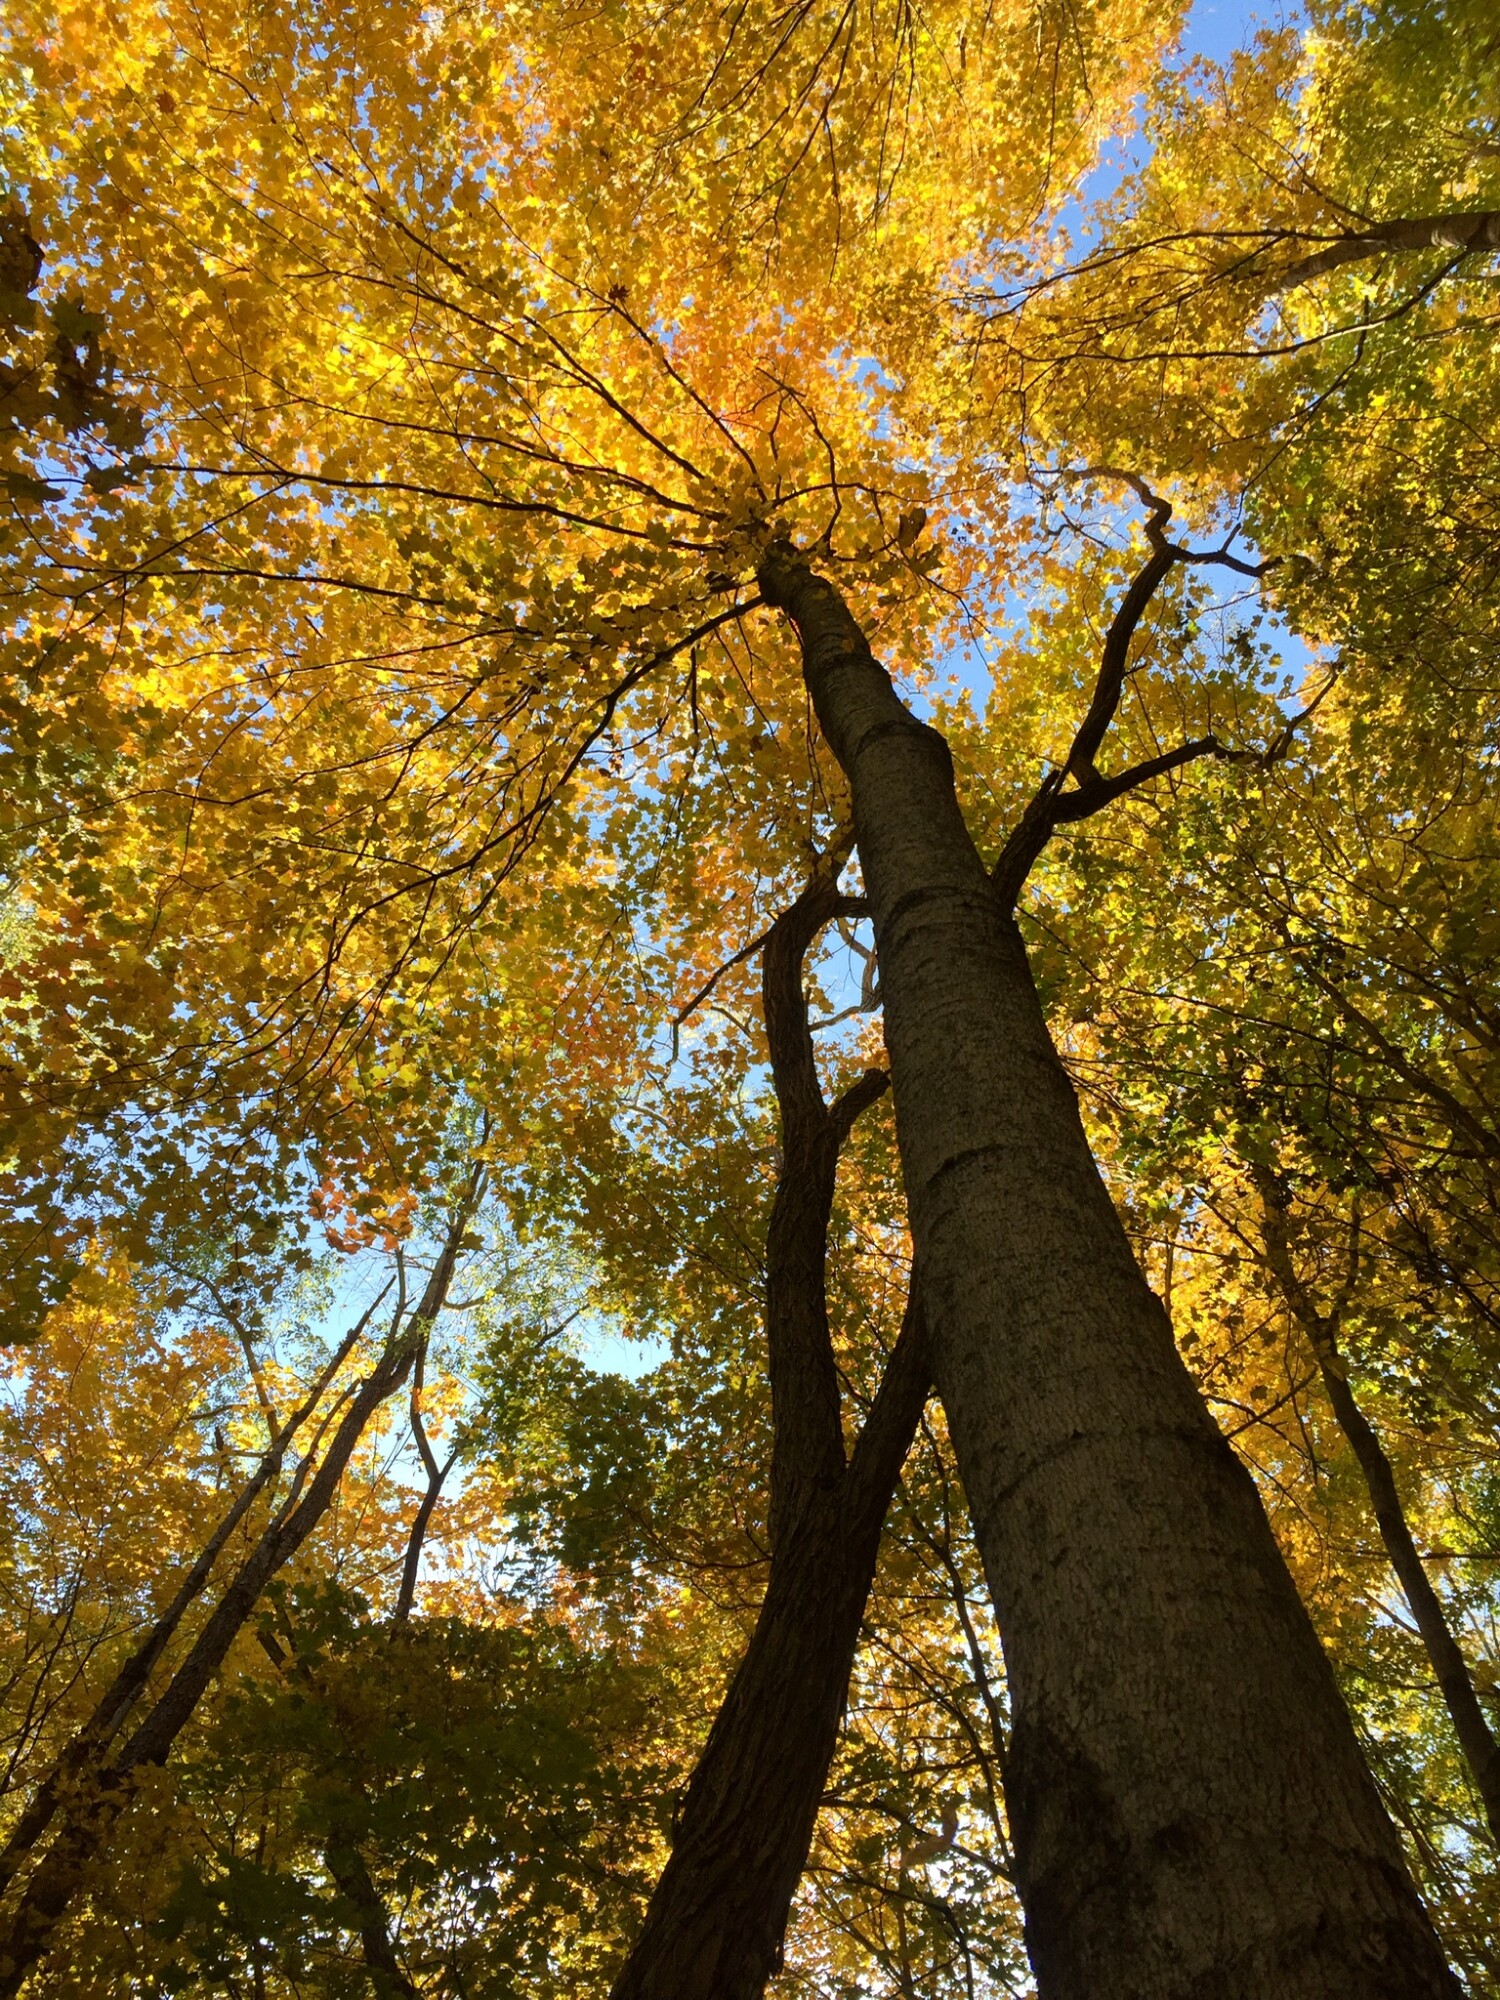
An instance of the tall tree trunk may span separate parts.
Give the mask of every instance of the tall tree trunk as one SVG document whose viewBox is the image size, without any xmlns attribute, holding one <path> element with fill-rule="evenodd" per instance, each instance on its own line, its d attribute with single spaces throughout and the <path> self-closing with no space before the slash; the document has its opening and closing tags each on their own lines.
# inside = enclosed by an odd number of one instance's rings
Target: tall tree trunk
<svg viewBox="0 0 1500 2000">
<path fill-rule="evenodd" d="M 935 1368 L 1004 1644 L 1013 1714 L 1006 1788 L 1030 1953 L 1043 2000 L 1411 2000 L 1458 1991 L 1411 1882 L 1323 1654 L 1277 1549 L 1252 1481 L 1210 1419 L 1176 1350 L 1165 1313 L 1139 1269 L 1088 1146 L 1074 1094 L 1050 1039 L 1017 928 L 963 825 L 946 742 L 907 711 L 838 592 L 785 543 L 772 544 L 759 567 L 763 597 L 793 619 L 818 720 L 848 778 L 879 956 L 899 1139 Z"/>
<path fill-rule="evenodd" d="M 914 1308 L 868 1424 L 851 1463 L 845 1499 L 811 1510 L 793 1544 L 776 1556 L 750 1644 L 725 1697 L 685 1796 L 669 1857 L 631 1954 L 613 1986 L 611 2000 L 757 2000 L 779 1964 L 789 1909 L 806 1859 L 837 1739 L 885 1513 L 928 1386 L 920 1324 Z"/>
<path fill-rule="evenodd" d="M 774 1424 L 771 1494 L 772 1559 L 769 1581 L 749 1646 L 723 1701 L 683 1802 L 672 1849 L 636 1942 L 612 1990 L 612 2000 L 757 2000 L 779 1964 L 789 1907 L 805 1862 L 835 1748 L 884 1517 L 929 1389 L 925 1334 L 915 1287 L 883 1380 L 846 1466 L 837 1376 L 826 1317 L 825 1265 L 838 1150 L 858 1111 L 886 1087 L 883 1073 L 871 1072 L 829 1109 L 819 1087 L 802 985 L 804 951 L 818 929 L 850 903 L 836 894 L 836 850 L 767 938 L 763 985 L 768 1039 L 781 1116 L 783 1166 L 768 1232 L 766 1321 Z"/>
<path fill-rule="evenodd" d="M 1485 1715 L 1465 1659 L 1413 1538 L 1390 1460 L 1350 1386 L 1346 1363 L 1339 1347 L 1338 1312 L 1323 1312 L 1297 1274 L 1287 1230 L 1287 1203 L 1274 1174 L 1264 1167 L 1252 1170 L 1261 1196 L 1266 1261 L 1291 1313 L 1311 1344 L 1334 1416 L 1361 1469 L 1384 1548 L 1410 1608 L 1484 1810 L 1491 1837 L 1500 1849 L 1500 1747 Z"/>
</svg>

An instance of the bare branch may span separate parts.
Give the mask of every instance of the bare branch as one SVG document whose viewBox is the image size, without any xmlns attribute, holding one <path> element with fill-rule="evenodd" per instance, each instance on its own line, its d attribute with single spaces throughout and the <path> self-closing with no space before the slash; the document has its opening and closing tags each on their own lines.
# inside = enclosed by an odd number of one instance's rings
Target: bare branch
<svg viewBox="0 0 1500 2000">
<path fill-rule="evenodd" d="M 1178 565 L 1216 564 L 1257 579 L 1275 565 L 1279 557 L 1252 563 L 1230 554 L 1227 547 L 1198 552 L 1168 540 L 1165 530 L 1174 508 L 1138 474 L 1110 464 L 1060 472 L 1061 479 L 1116 479 L 1127 485 L 1149 510 L 1143 527 L 1152 552 L 1128 587 L 1107 631 L 1091 701 L 1063 763 L 1045 776 L 1002 849 L 992 876 L 1007 909 L 1013 906 L 1031 870 L 1058 825 L 1081 821 L 1147 781 L 1204 756 L 1244 756 L 1226 750 L 1211 733 L 1106 780 L 1099 772 L 1095 761 L 1117 713 L 1129 671 L 1131 643 L 1146 611 L 1165 577 Z M 1267 756 L 1284 754 L 1294 721 Z M 1063 789 L 1071 776 L 1074 790 Z"/>
<path fill-rule="evenodd" d="M 1131 791 L 1155 778 L 1205 756 L 1225 757 L 1235 754 L 1226 751 L 1212 733 L 1202 738 L 1189 741 L 1159 756 L 1142 762 L 1111 778 L 1096 778 L 1078 789 L 1057 795 L 1053 815 L 1053 825 L 1075 823 L 1091 816 Z"/>
</svg>

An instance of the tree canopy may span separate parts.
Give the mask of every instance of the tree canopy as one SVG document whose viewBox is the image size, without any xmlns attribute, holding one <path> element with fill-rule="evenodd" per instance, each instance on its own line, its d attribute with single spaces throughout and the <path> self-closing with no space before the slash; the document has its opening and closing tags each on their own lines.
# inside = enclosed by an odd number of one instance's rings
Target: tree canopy
<svg viewBox="0 0 1500 2000">
<path fill-rule="evenodd" d="M 1499 62 L 1488 6 L 1322 0 L 1210 57 L 1166 0 L 696 5 L 18 4 L 5 19 L 0 137 L 0 1181 L 6 1388 L 0 1404 L 0 1992 L 505 1996 L 1175 1995 L 1500 1993 L 1500 828 Z"/>
</svg>

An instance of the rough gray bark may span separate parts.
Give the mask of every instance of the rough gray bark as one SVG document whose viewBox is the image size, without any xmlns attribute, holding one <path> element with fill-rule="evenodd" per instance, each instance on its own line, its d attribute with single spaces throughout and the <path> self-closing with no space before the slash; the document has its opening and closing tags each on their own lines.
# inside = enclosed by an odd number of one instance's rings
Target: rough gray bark
<svg viewBox="0 0 1500 2000">
<path fill-rule="evenodd" d="M 1411 1610 L 1486 1816 L 1491 1836 L 1500 1849 L 1500 1747 L 1486 1717 L 1467 1665 L 1412 1535 L 1390 1460 L 1354 1395 L 1339 1344 L 1338 1314 L 1323 1312 L 1296 1273 L 1286 1226 L 1286 1202 L 1269 1170 L 1261 1169 L 1255 1175 L 1260 1190 L 1266 1261 L 1291 1312 L 1311 1344 L 1335 1418 L 1361 1469 L 1382 1541 Z"/>
<path fill-rule="evenodd" d="M 1320 250 L 1294 263 L 1274 279 L 1269 288 L 1273 293 L 1288 290 L 1345 265 L 1396 252 L 1444 248 L 1461 255 L 1500 250 L 1500 212 L 1450 212 L 1428 217 L 1393 219 L 1336 237 Z"/>
<path fill-rule="evenodd" d="M 846 1464 L 839 1388 L 826 1315 L 825 1264 L 839 1148 L 860 1109 L 885 1090 L 884 1073 L 872 1071 L 830 1108 L 819 1086 L 802 985 L 803 958 L 811 938 L 849 902 L 837 894 L 835 853 L 767 936 L 763 983 L 767 1034 L 781 1115 L 783 1165 L 768 1231 L 766 1320 L 774 1425 L 771 1489 L 772 1562 L 768 1586 L 747 1651 L 730 1685 L 684 1798 L 670 1854 L 635 1944 L 612 1989 L 611 2000 L 757 2000 L 778 1967 L 789 1908 L 806 1859 L 837 1739 L 883 1520 L 929 1389 L 925 1334 L 915 1292 L 877 1395 Z"/>
<path fill-rule="evenodd" d="M 838 592 L 785 543 L 771 544 L 759 569 L 763 597 L 793 619 L 819 724 L 848 777 L 879 958 L 898 1132 L 936 1372 L 1004 1642 L 1013 1716 L 1006 1786 L 1030 1951 L 1043 2000 L 1414 2000 L 1457 1993 L 1364 1763 L 1330 1670 L 1281 1559 L 1251 1480 L 1212 1423 L 1176 1351 L 1164 1310 L 1141 1275 L 1086 1140 L 1075 1097 L 1048 1035 L 1019 934 L 963 824 L 945 741 L 906 710 Z"/>
</svg>

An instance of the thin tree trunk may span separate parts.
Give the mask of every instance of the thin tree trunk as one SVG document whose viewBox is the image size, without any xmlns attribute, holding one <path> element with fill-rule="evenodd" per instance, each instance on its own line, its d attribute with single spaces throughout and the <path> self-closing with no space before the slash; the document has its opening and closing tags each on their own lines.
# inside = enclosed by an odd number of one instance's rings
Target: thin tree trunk
<svg viewBox="0 0 1500 2000">
<path fill-rule="evenodd" d="M 49 1945 L 53 1932 L 96 1865 L 116 1823 L 133 1796 L 135 1772 L 164 1762 L 272 1577 L 293 1556 L 325 1514 L 372 1415 L 406 1379 L 445 1299 L 479 1185 L 478 1170 L 415 1312 L 393 1330 L 383 1355 L 354 1395 L 301 1499 L 295 1491 L 241 1564 L 168 1685 L 116 1757 L 101 1772 L 85 1774 L 75 1798 L 62 1808 L 60 1826 L 34 1869 L 0 1937 L 0 2000 L 10 2000 Z"/>
<path fill-rule="evenodd" d="M 325 1862 L 338 1890 L 355 1912 L 364 1963 L 378 2000 L 420 2000 L 420 1992 L 404 1969 L 392 1943 L 387 1909 L 356 1843 L 337 1830 L 324 1847 Z"/>
<path fill-rule="evenodd" d="M 1413 1538 L 1389 1458 L 1354 1396 L 1338 1341 L 1337 1314 L 1322 1312 L 1296 1273 L 1287 1233 L 1285 1204 L 1267 1170 L 1256 1173 L 1261 1195 L 1266 1260 L 1288 1307 L 1312 1346 L 1334 1416 L 1362 1471 L 1382 1542 L 1407 1600 L 1483 1807 L 1492 1838 L 1500 1849 L 1500 1747 L 1486 1717 L 1465 1660 Z"/>
<path fill-rule="evenodd" d="M 771 1489 L 772 1559 L 768 1586 L 747 1651 L 730 1685 L 684 1799 L 671 1852 L 635 1944 L 612 1989 L 612 2000 L 757 2000 L 779 1963 L 789 1909 L 805 1862 L 837 1740 L 884 1517 L 928 1392 L 927 1344 L 914 1286 L 896 1348 L 846 1466 L 837 1376 L 826 1318 L 825 1265 L 838 1150 L 860 1108 L 882 1092 L 886 1078 L 873 1071 L 829 1110 L 819 1088 L 801 980 L 805 950 L 818 929 L 850 904 L 835 892 L 836 851 L 767 938 L 763 980 L 768 1039 L 781 1114 L 783 1167 L 768 1231 L 766 1320 L 774 1425 Z"/>
<path fill-rule="evenodd" d="M 66 1792 L 80 1785 L 103 1756 L 144 1692 L 152 1674 L 191 1607 L 206 1586 L 221 1553 L 262 1492 L 276 1482 L 290 1444 L 353 1347 L 379 1304 L 378 1300 L 348 1334 L 302 1404 L 273 1435 L 268 1450 L 219 1523 L 164 1610 L 123 1665 L 39 1785 L 0 1851 L 0 1892 L 12 1880 L 51 1823 Z"/>
<path fill-rule="evenodd" d="M 1044 2000 L 1412 2000 L 1456 1993 L 1327 1664 L 1277 1548 L 1252 1481 L 1212 1422 L 1176 1350 L 1164 1310 L 1139 1270 L 1088 1145 L 1074 1094 L 1049 1037 L 1016 923 L 994 889 L 960 815 L 946 742 L 906 710 L 838 592 L 785 543 L 775 543 L 759 567 L 763 597 L 793 619 L 818 720 L 849 781 L 880 964 L 898 1133 L 935 1368 L 1003 1640 L 1013 1714 L 1006 1789 L 1030 1954 Z"/>
<path fill-rule="evenodd" d="M 424 1364 L 424 1356 L 419 1355 L 413 1377 L 410 1402 L 410 1426 L 426 1476 L 426 1483 L 408 1537 L 396 1603 L 391 1618 L 392 1630 L 408 1625 L 413 1608 L 426 1536 L 446 1479 L 457 1460 L 461 1443 L 455 1443 L 444 1461 L 439 1462 L 432 1449 L 421 1410 Z"/>
</svg>

